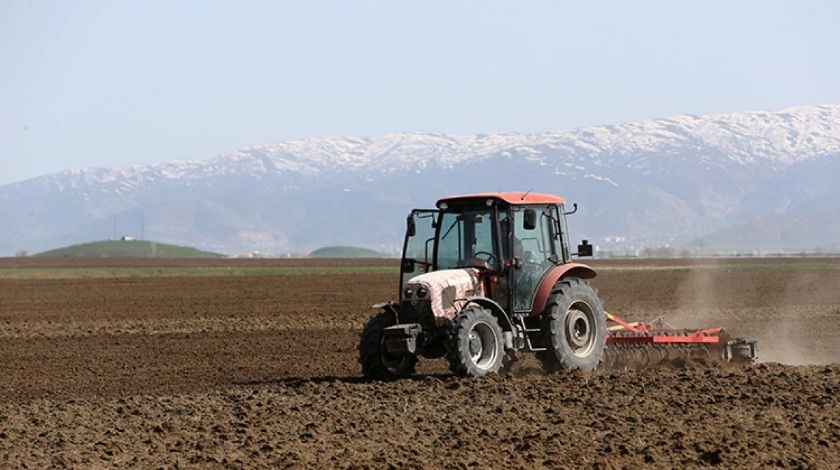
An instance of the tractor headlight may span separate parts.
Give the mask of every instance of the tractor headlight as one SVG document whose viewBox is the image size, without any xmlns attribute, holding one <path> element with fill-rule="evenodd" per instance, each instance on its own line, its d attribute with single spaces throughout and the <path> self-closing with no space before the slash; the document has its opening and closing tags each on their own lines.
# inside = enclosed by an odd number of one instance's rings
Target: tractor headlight
<svg viewBox="0 0 840 470">
<path fill-rule="evenodd" d="M 428 295 L 429 294 L 428 290 L 424 287 L 420 287 L 417 291 L 417 295 L 416 293 L 418 299 L 425 299 Z"/>
<path fill-rule="evenodd" d="M 404 298 L 409 299 L 411 299 L 414 294 L 413 290 L 410 287 L 406 287 L 404 291 Z"/>
</svg>

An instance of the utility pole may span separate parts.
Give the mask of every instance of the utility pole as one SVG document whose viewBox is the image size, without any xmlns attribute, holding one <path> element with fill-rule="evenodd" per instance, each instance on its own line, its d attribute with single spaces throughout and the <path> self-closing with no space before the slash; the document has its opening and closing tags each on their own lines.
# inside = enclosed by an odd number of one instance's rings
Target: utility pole
<svg viewBox="0 0 840 470">
<path fill-rule="evenodd" d="M 113 216 L 113 233 L 112 240 L 116 240 L 117 235 L 117 223 L 116 216 Z"/>
<path fill-rule="evenodd" d="M 141 213 L 140 224 L 140 240 L 143 241 L 144 239 L 144 217 Z"/>
</svg>

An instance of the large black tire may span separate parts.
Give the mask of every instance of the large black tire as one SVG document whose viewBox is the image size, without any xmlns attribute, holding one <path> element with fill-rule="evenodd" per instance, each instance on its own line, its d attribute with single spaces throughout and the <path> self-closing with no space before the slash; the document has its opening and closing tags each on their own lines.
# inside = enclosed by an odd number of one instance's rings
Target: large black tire
<svg viewBox="0 0 840 470">
<path fill-rule="evenodd" d="M 401 356 L 393 356 L 386 351 L 382 343 L 383 329 L 396 324 L 396 318 L 393 312 L 382 311 L 367 322 L 362 332 L 358 348 L 359 352 L 359 361 L 362 367 L 362 373 L 367 380 L 394 380 L 411 376 L 414 372 L 418 359 L 415 355 Z"/>
<path fill-rule="evenodd" d="M 447 345 L 447 356 L 452 374 L 464 377 L 474 377 L 499 372 L 505 355 L 503 333 L 496 318 L 488 310 L 476 305 L 470 305 L 457 314 L 453 322 Z"/>
<path fill-rule="evenodd" d="M 606 318 L 601 301 L 596 292 L 588 283 L 578 278 L 563 278 L 556 283 L 551 293 L 542 318 L 542 328 L 543 345 L 549 349 L 537 354 L 544 370 L 551 372 L 559 370 L 572 370 L 579 369 L 589 371 L 596 369 L 602 360 L 607 333 Z"/>
</svg>

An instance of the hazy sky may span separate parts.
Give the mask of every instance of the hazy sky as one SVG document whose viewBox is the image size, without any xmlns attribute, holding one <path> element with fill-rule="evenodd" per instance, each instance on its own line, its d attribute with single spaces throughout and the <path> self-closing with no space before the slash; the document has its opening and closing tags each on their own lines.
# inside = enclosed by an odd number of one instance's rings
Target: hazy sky
<svg viewBox="0 0 840 470">
<path fill-rule="evenodd" d="M 379 136 L 386 133 L 415 130 L 455 133 L 552 130 L 688 113 L 697 114 L 840 102 L 840 2 L 701 1 L 691 2 L 398 2 L 242 1 L 33 2 L 0 0 L 0 184 L 65 169 L 205 158 L 248 145 L 298 138 L 337 135 Z"/>
</svg>

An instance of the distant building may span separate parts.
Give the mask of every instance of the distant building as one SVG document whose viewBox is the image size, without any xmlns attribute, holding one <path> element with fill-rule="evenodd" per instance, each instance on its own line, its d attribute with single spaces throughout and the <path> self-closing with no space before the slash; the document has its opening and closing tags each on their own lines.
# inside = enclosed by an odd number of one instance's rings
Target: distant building
<svg viewBox="0 0 840 470">
<path fill-rule="evenodd" d="M 121 238 L 122 241 L 134 241 L 136 240 L 133 236 L 127 235 L 123 235 Z"/>
</svg>

